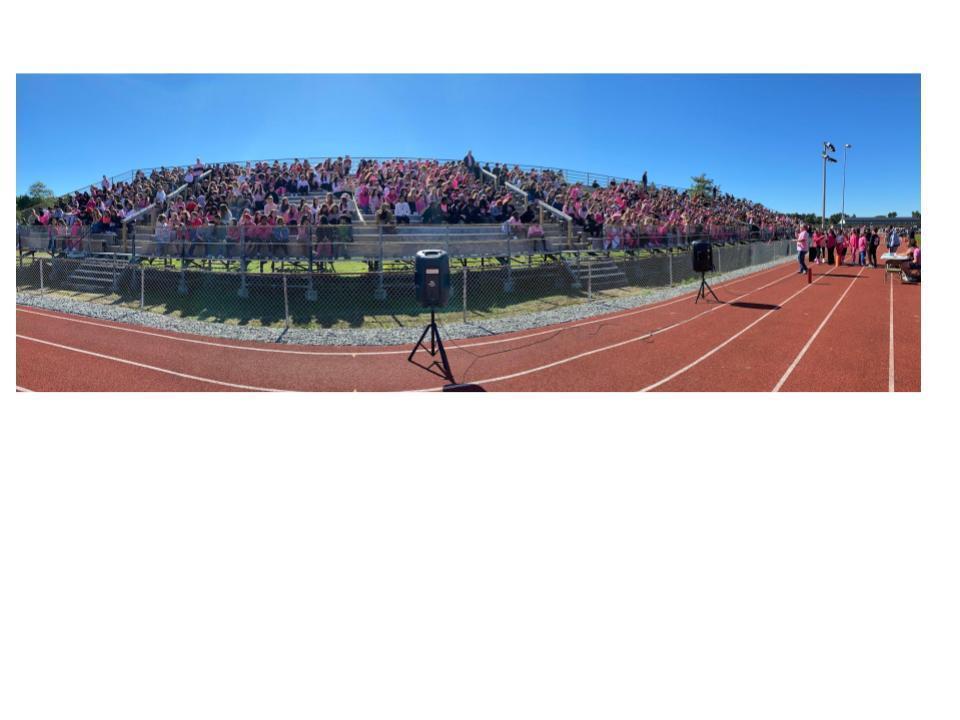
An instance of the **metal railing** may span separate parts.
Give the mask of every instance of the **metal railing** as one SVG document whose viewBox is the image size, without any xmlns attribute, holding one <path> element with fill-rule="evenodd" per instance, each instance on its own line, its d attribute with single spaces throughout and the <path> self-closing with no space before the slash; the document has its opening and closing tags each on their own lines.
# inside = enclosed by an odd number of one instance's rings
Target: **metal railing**
<svg viewBox="0 0 960 720">
<path fill-rule="evenodd" d="M 154 202 L 129 216 L 121 221 L 124 226 L 128 225 L 146 213 L 151 211 L 156 207 L 158 203 Z M 178 195 L 189 187 L 191 187 L 191 183 L 184 183 L 166 196 L 166 201 Z M 198 182 L 212 173 L 211 168 L 194 179 L 194 182 Z"/>
<path fill-rule="evenodd" d="M 207 265 L 131 262 L 129 258 L 107 251 L 82 257 L 48 256 L 37 253 L 20 256 L 16 272 L 18 293 L 40 294 L 209 321 L 279 327 L 327 328 L 346 327 L 421 327 L 429 311 L 416 303 L 411 268 L 387 270 L 381 262 L 365 272 L 333 272 L 317 265 L 282 268 L 275 272 L 253 273 L 247 264 L 235 262 L 226 269 L 213 270 Z M 539 263 L 517 262 L 515 257 L 488 264 L 451 263 L 450 303 L 438 315 L 441 322 L 485 322 L 498 317 L 632 295 L 652 289 L 686 284 L 697 280 L 688 251 L 635 253 L 561 249 L 541 255 Z M 793 258 L 793 240 L 771 242 L 754 242 L 715 246 L 714 260 L 717 273 Z"/>
</svg>

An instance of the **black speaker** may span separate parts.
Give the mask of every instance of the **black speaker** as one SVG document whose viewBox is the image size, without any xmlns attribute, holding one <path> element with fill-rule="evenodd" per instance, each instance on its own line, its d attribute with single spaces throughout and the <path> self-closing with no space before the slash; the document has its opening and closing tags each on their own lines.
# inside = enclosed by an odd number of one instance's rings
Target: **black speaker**
<svg viewBox="0 0 960 720">
<path fill-rule="evenodd" d="M 445 307 L 449 301 L 450 282 L 449 261 L 447 253 L 442 250 L 420 250 L 415 257 L 415 279 L 416 299 L 423 307 Z"/>
<path fill-rule="evenodd" d="M 713 260 L 712 245 L 709 241 L 703 240 L 692 243 L 692 253 L 693 271 L 699 273 L 714 271 Z"/>
</svg>

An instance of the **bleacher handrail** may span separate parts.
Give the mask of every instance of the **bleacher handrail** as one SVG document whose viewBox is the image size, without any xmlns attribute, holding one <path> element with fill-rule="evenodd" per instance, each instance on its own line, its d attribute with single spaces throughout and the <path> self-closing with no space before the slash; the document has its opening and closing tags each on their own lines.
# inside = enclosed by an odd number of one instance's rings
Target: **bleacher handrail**
<svg viewBox="0 0 960 720">
<path fill-rule="evenodd" d="M 122 225 L 126 225 L 155 207 L 158 203 L 154 202 L 120 221 Z M 184 184 L 177 188 L 165 197 L 168 199 L 176 196 L 190 186 L 189 182 Z M 193 180 L 196 182 L 211 174 L 214 168 L 210 168 Z"/>
</svg>

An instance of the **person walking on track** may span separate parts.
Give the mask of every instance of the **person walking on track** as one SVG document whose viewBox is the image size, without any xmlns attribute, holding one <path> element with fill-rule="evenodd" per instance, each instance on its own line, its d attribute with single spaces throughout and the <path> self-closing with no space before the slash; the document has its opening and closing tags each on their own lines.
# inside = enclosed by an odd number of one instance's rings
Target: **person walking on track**
<svg viewBox="0 0 960 720">
<path fill-rule="evenodd" d="M 797 256 L 800 268 L 797 274 L 804 274 L 809 272 L 805 261 L 810 239 L 809 226 L 801 226 L 800 230 L 797 236 L 796 242 Z"/>
<path fill-rule="evenodd" d="M 844 232 L 841 230 L 838 234 L 836 240 L 836 267 L 841 267 L 844 263 L 847 245 L 847 239 Z"/>
</svg>

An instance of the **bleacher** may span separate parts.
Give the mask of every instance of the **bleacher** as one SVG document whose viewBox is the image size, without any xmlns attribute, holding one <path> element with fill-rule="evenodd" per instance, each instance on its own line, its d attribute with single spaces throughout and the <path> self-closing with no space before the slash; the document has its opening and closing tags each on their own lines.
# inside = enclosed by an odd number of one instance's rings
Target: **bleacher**
<svg viewBox="0 0 960 720">
<path fill-rule="evenodd" d="M 647 208 L 647 188 L 634 182 L 593 175 L 610 183 L 598 190 L 580 187 L 582 201 L 591 203 L 591 214 L 602 209 L 600 225 L 591 227 L 557 207 L 582 179 L 573 172 L 510 166 L 511 181 L 486 171 L 477 173 L 451 160 L 355 159 L 351 174 L 336 176 L 343 187 L 334 197 L 348 196 L 349 217 L 332 217 L 332 224 L 297 225 L 297 212 L 283 226 L 271 224 L 229 226 L 218 219 L 217 207 L 223 203 L 228 188 L 239 188 L 238 173 L 245 175 L 248 192 L 243 201 L 231 200 L 229 206 L 234 222 L 250 207 L 250 180 L 267 176 L 270 189 L 284 177 L 294 180 L 288 168 L 300 166 L 299 176 L 320 171 L 321 163 L 332 159 L 306 158 L 299 164 L 275 161 L 205 165 L 192 184 L 180 184 L 185 168 L 171 168 L 161 176 L 177 180 L 163 203 L 144 204 L 143 197 L 157 185 L 152 171 L 131 171 L 108 190 L 77 191 L 78 205 L 92 197 L 101 203 L 113 193 L 113 208 L 136 197 L 139 209 L 111 227 L 110 232 L 91 232 L 100 226 L 81 225 L 82 231 L 73 237 L 62 224 L 18 226 L 18 249 L 29 254 L 50 249 L 62 255 L 80 256 L 95 253 L 115 253 L 136 262 L 160 259 L 242 261 L 257 259 L 309 264 L 351 259 L 377 263 L 412 260 L 417 251 L 427 248 L 444 248 L 454 261 L 475 259 L 499 261 L 569 251 L 596 253 L 622 250 L 654 253 L 686 247 L 692 237 L 707 237 L 716 242 L 737 242 L 764 236 L 742 219 L 727 228 L 682 225 L 666 212 L 680 196 L 674 189 L 655 197 L 654 209 Z M 527 238 L 528 224 L 508 226 L 500 216 L 497 222 L 425 224 L 419 214 L 412 213 L 409 224 L 380 219 L 371 209 L 362 213 L 354 195 L 361 181 L 380 191 L 400 185 L 403 191 L 423 195 L 425 187 L 449 200 L 507 203 L 516 211 L 527 210 L 542 227 L 544 238 Z M 199 208 L 203 225 L 189 226 L 184 223 L 159 231 L 155 224 L 160 213 L 181 212 L 187 198 L 209 192 L 208 204 Z M 284 195 L 294 209 L 303 201 L 322 203 L 330 192 L 313 189 L 305 195 L 289 191 Z M 746 203 L 749 212 L 774 214 L 758 205 Z M 618 192 L 631 199 L 619 208 L 613 203 Z M 355 172 L 365 163 L 361 179 Z M 459 186 L 450 179 L 461 177 Z"/>
</svg>

